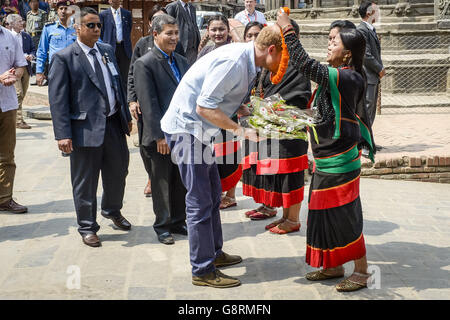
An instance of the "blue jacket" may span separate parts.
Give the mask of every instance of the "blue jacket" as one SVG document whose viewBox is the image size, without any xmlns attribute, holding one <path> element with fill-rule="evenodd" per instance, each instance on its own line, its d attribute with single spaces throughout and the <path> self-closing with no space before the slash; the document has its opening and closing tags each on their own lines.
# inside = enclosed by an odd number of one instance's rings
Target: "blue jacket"
<svg viewBox="0 0 450 320">
<path fill-rule="evenodd" d="M 114 17 L 110 8 L 106 9 L 108 10 L 104 10 L 99 14 L 102 25 L 101 33 L 100 38 L 104 43 L 110 44 L 113 48 L 115 50 L 117 42 L 116 39 L 116 28 L 115 24 Z M 131 35 L 132 23 L 132 19 L 130 11 L 120 8 L 120 12 L 122 20 L 123 40 L 126 53 L 129 59 L 131 59 L 132 53 Z"/>
<path fill-rule="evenodd" d="M 106 105 L 109 101 L 107 96 L 102 90 L 97 77 L 88 59 L 79 44 L 76 42 L 55 54 L 49 67 L 49 85 L 48 90 L 49 94 L 50 108 L 56 140 L 67 139 L 72 139 L 73 145 L 77 147 L 97 147 L 103 144 L 105 135 L 106 117 Z M 125 92 L 119 74 L 111 78 L 116 100 L 120 106 L 118 110 L 123 134 L 129 134 L 128 124 L 131 120 L 130 112 L 127 104 Z M 97 42 L 99 52 L 104 57 L 106 52 L 117 70 L 119 69 L 111 45 Z"/>
<path fill-rule="evenodd" d="M 31 55 L 36 56 L 36 49 L 31 37 L 29 34 L 23 31 L 22 30 L 21 34 L 23 42 L 23 53 Z M 28 61 L 27 70 L 31 77 L 32 74 L 32 71 L 31 64 L 28 60 L 27 63 Z"/>
</svg>

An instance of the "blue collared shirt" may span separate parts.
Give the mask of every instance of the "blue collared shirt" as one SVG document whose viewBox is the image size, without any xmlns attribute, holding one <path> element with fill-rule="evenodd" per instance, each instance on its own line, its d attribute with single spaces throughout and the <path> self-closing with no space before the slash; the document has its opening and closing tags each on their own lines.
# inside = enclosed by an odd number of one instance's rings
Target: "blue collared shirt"
<svg viewBox="0 0 450 320">
<path fill-rule="evenodd" d="M 181 75 L 179 70 L 173 57 L 173 53 L 172 52 L 172 56 L 170 56 L 158 47 L 156 43 L 155 42 L 155 47 L 159 50 L 168 61 L 169 66 L 170 66 L 173 73 L 178 82 L 179 83 L 181 79 Z"/>
<path fill-rule="evenodd" d="M 73 43 L 76 39 L 76 32 L 72 25 L 68 26 L 67 28 L 62 25 L 58 22 L 46 25 L 43 30 L 41 36 L 36 56 L 37 58 L 36 73 L 43 73 L 44 71 L 45 62 L 47 59 L 47 51 L 50 64 L 53 54 L 67 47 Z"/>
<path fill-rule="evenodd" d="M 210 144 L 213 138 L 219 133 L 220 129 L 198 115 L 196 111 L 197 105 L 206 108 L 216 109 L 218 108 L 231 118 L 236 112 L 248 93 L 251 85 L 256 76 L 258 70 L 255 64 L 255 57 L 253 41 L 248 43 L 234 43 L 223 46 L 202 57 L 192 65 L 179 84 L 174 94 L 168 109 L 161 121 L 161 127 L 164 132 L 170 134 L 187 133 L 192 135 L 205 144 Z"/>
<path fill-rule="evenodd" d="M 11 32 L 0 25 L 0 74 L 2 74 L 9 69 L 23 67 L 27 66 L 27 62 L 24 57 L 22 48 L 19 42 Z M 8 86 L 4 86 L 0 83 L 0 108 L 1 112 L 5 112 L 17 109 L 18 107 L 18 102 L 16 90 L 14 85 Z"/>
</svg>

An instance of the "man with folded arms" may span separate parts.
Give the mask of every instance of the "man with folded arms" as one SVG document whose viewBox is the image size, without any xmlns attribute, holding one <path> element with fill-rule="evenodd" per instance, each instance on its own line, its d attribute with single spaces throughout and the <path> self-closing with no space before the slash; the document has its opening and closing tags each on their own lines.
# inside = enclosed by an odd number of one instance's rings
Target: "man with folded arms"
<svg viewBox="0 0 450 320">
<path fill-rule="evenodd" d="M 27 208 L 17 203 L 12 199 L 14 178 L 16 166 L 14 160 L 14 151 L 16 143 L 16 115 L 18 107 L 18 101 L 16 91 L 14 85 L 23 75 L 24 69 L 27 65 L 20 43 L 8 29 L 0 26 L 0 122 L 0 212 L 4 211 L 15 213 L 23 213 L 27 212 Z"/>
</svg>

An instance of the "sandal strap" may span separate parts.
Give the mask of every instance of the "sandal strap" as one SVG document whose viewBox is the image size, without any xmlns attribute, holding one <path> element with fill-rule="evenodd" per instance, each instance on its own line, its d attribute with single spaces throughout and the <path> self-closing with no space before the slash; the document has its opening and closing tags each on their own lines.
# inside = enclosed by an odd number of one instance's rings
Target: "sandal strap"
<svg viewBox="0 0 450 320">
<path fill-rule="evenodd" d="M 291 224 L 295 225 L 299 225 L 301 223 L 299 221 L 295 222 L 296 221 L 292 221 L 286 218 L 285 221 Z"/>
<path fill-rule="evenodd" d="M 357 272 L 353 272 L 353 274 L 358 276 L 363 277 L 369 278 L 371 275 L 372 274 L 365 274 Z"/>
</svg>

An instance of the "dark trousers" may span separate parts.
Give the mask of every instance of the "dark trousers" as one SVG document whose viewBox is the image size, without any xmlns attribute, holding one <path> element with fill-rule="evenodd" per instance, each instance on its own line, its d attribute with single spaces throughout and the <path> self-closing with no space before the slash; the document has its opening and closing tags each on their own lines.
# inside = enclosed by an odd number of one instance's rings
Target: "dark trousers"
<svg viewBox="0 0 450 320">
<path fill-rule="evenodd" d="M 104 141 L 102 145 L 98 147 L 74 147 L 74 151 L 70 154 L 71 174 L 74 200 L 80 234 L 96 233 L 100 228 L 96 221 L 97 211 L 97 194 L 98 183 L 100 172 L 102 177 L 103 193 L 101 203 L 101 209 L 103 214 L 111 216 L 118 216 L 122 207 L 125 187 L 125 182 L 128 172 L 129 156 L 129 152 L 125 136 L 121 128 L 119 111 L 114 115 L 107 118 L 106 124 Z"/>
<path fill-rule="evenodd" d="M 218 170 L 213 151 L 210 146 L 206 146 L 189 134 L 179 135 L 166 135 L 166 139 L 172 151 L 172 160 L 177 163 L 183 183 L 187 190 L 186 199 L 186 210 L 188 233 L 190 252 L 190 260 L 192 267 L 192 275 L 199 276 L 215 271 L 213 262 L 222 252 L 223 239 L 219 208 L 221 199 L 221 184 Z"/>
<path fill-rule="evenodd" d="M 151 176 L 151 164 L 150 157 L 149 153 L 144 151 L 144 147 L 142 145 L 142 140 L 143 124 L 142 115 L 138 115 L 137 123 L 138 131 L 139 145 L 141 158 L 142 158 L 145 169 L 148 174 L 148 177 L 150 180 Z"/>
<path fill-rule="evenodd" d="M 120 44 L 116 44 L 115 54 L 117 62 L 119 69 L 120 76 L 123 83 L 124 88 L 126 88 L 127 81 L 130 62 L 130 58 L 127 55 L 124 47 L 124 43 L 123 40 Z"/>
<path fill-rule="evenodd" d="M 377 84 L 369 84 L 367 85 L 366 94 L 366 107 L 368 115 L 370 122 L 370 126 L 372 126 L 374 122 L 376 114 L 376 110 L 378 98 L 378 89 L 379 83 Z"/>
<path fill-rule="evenodd" d="M 149 162 L 153 204 L 153 208 L 156 218 L 153 226 L 156 233 L 159 235 L 166 232 L 170 232 L 174 228 L 184 226 L 186 218 L 186 209 L 185 202 L 186 190 L 181 179 L 177 166 L 171 160 L 171 155 L 163 155 L 157 151 L 156 141 L 153 141 L 150 146 L 141 146 L 141 151 L 145 159 Z"/>
</svg>

